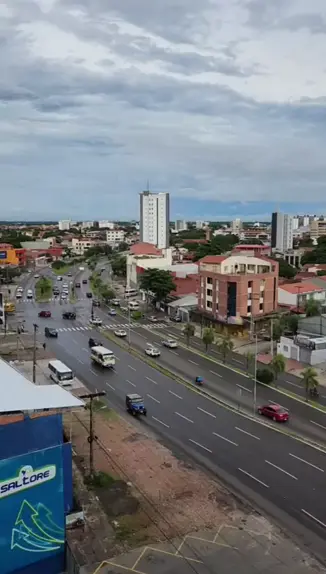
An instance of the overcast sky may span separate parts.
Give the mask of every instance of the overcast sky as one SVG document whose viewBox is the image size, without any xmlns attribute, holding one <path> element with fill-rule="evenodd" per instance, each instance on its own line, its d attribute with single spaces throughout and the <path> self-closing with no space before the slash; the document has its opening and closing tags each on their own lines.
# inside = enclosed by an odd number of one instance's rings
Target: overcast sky
<svg viewBox="0 0 326 574">
<path fill-rule="evenodd" d="M 326 211 L 326 0 L 92 0 L 2 0 L 0 4 L 0 164 L 1 218 L 138 218 L 138 193 L 149 185 L 153 191 L 171 192 L 172 216 L 218 218 L 228 214 L 259 218 L 276 208 L 315 212 Z"/>
</svg>

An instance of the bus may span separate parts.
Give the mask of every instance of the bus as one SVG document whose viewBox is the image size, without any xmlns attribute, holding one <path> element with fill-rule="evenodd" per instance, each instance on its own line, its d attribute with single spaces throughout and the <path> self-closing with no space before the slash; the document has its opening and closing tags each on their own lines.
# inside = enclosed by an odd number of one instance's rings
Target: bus
<svg viewBox="0 0 326 574">
<path fill-rule="evenodd" d="M 139 292 L 135 289 L 131 288 L 126 288 L 125 291 L 125 298 L 129 298 L 136 297 L 138 293 Z"/>
<path fill-rule="evenodd" d="M 115 357 L 113 352 L 106 348 L 102 346 L 96 346 L 91 348 L 91 360 L 99 364 L 104 367 L 114 367 L 115 363 Z"/>
<path fill-rule="evenodd" d="M 48 367 L 50 371 L 50 377 L 55 383 L 64 385 L 68 385 L 72 384 L 74 378 L 74 374 L 70 368 L 65 365 L 65 364 L 58 360 L 52 360 L 48 362 Z"/>
</svg>

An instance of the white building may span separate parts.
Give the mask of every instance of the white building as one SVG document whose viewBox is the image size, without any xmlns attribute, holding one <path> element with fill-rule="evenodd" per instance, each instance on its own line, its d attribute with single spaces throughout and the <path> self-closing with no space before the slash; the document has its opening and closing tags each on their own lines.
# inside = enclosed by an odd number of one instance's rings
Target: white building
<svg viewBox="0 0 326 574">
<path fill-rule="evenodd" d="M 275 211 L 272 215 L 271 238 L 271 245 L 272 249 L 275 249 L 280 252 L 283 252 L 293 248 L 293 218 L 287 214 L 283 214 Z"/>
<path fill-rule="evenodd" d="M 59 230 L 62 231 L 68 231 L 70 228 L 72 223 L 71 220 L 60 220 L 58 223 Z"/>
<path fill-rule="evenodd" d="M 113 230 L 115 227 L 115 223 L 107 220 L 102 220 L 98 222 L 99 228 L 100 229 L 109 229 Z"/>
<path fill-rule="evenodd" d="M 233 221 L 232 220 L 231 229 L 231 233 L 235 235 L 239 235 L 241 232 L 242 228 L 242 224 L 240 219 L 238 218 Z"/>
<path fill-rule="evenodd" d="M 124 230 L 120 229 L 108 229 L 106 232 L 106 242 L 111 245 L 116 245 L 121 243 L 124 242 L 125 237 L 125 233 Z"/>
<path fill-rule="evenodd" d="M 94 221 L 85 221 L 81 223 L 81 228 L 84 229 L 89 229 L 93 227 L 94 225 Z"/>
<path fill-rule="evenodd" d="M 175 231 L 179 232 L 184 231 L 186 231 L 188 228 L 187 222 L 184 220 L 176 220 L 175 223 Z"/>
<path fill-rule="evenodd" d="M 292 220 L 292 225 L 293 231 L 297 230 L 299 227 L 299 217 L 293 217 Z"/>
<path fill-rule="evenodd" d="M 307 301 L 311 299 L 317 301 L 321 304 L 325 304 L 326 294 L 326 288 L 318 287 L 312 283 L 306 282 L 301 282 L 299 283 L 293 283 L 283 284 L 278 287 L 278 301 L 279 305 L 287 306 L 300 309 L 304 308 Z"/>
<path fill-rule="evenodd" d="M 154 245 L 160 249 L 166 249 L 169 245 L 169 193 L 152 193 L 148 191 L 140 193 L 140 241 Z"/>
<path fill-rule="evenodd" d="M 71 245 L 73 253 L 77 255 L 83 256 L 88 249 L 96 244 L 95 242 L 89 239 L 85 238 L 80 239 L 76 238 L 72 238 L 72 242 Z"/>
</svg>

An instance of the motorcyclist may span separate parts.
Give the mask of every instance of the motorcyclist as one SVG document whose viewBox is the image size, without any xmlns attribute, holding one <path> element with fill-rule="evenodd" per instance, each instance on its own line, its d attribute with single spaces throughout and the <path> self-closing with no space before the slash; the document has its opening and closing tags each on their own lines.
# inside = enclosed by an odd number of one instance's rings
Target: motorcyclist
<svg viewBox="0 0 326 574">
<path fill-rule="evenodd" d="M 196 384 L 201 386 L 203 383 L 203 378 L 200 376 L 196 376 L 195 381 Z"/>
</svg>

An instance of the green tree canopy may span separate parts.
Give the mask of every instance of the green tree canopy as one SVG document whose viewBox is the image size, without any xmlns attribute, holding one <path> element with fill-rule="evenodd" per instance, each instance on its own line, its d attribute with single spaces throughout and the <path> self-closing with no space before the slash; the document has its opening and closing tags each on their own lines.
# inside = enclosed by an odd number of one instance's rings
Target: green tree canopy
<svg viewBox="0 0 326 574">
<path fill-rule="evenodd" d="M 222 355 L 224 364 L 226 361 L 227 356 L 233 349 L 234 345 L 231 339 L 232 338 L 227 337 L 225 338 L 221 338 L 218 343 L 218 348 Z"/>
<path fill-rule="evenodd" d="M 189 347 L 191 336 L 192 338 L 195 334 L 195 328 L 193 324 L 189 323 L 187 323 L 183 329 L 183 332 L 186 338 L 187 344 Z"/>
<path fill-rule="evenodd" d="M 127 272 L 126 265 L 126 257 L 121 255 L 115 255 L 111 260 L 111 266 L 113 274 L 120 277 L 126 277 L 126 270 Z"/>
<path fill-rule="evenodd" d="M 326 264 L 326 237 L 325 236 L 318 238 L 316 247 L 311 251 L 307 251 L 303 256 L 301 261 L 302 265 L 308 264 L 315 264 L 317 263 L 322 264 Z"/>
<path fill-rule="evenodd" d="M 194 262 L 208 255 L 219 255 L 227 252 L 232 250 L 235 245 L 239 243 L 239 238 L 234 235 L 229 235 L 225 236 L 222 235 L 214 237 L 210 241 L 204 244 L 195 245 L 193 244 L 187 245 L 185 241 L 185 247 L 194 252 Z"/>
<path fill-rule="evenodd" d="M 280 374 L 281 374 L 285 371 L 286 365 L 286 361 L 284 356 L 281 353 L 277 353 L 273 358 L 270 365 L 273 372 L 275 381 L 277 381 Z"/>
<path fill-rule="evenodd" d="M 164 301 L 169 294 L 177 288 L 173 280 L 173 277 L 168 270 L 155 269 L 145 269 L 141 276 L 139 285 L 142 290 L 146 292 L 147 296 L 153 294 L 155 301 Z"/>
<path fill-rule="evenodd" d="M 203 343 L 205 344 L 206 352 L 208 351 L 208 347 L 212 344 L 214 343 L 215 337 L 215 332 L 213 328 L 209 327 L 208 327 L 204 329 L 202 337 Z"/>
<path fill-rule="evenodd" d="M 313 299 L 308 299 L 305 305 L 305 312 L 307 317 L 319 316 L 321 313 L 321 306 L 319 302 Z"/>
<path fill-rule="evenodd" d="M 279 276 L 283 278 L 291 279 L 294 278 L 298 271 L 296 268 L 290 265 L 282 258 L 273 258 L 278 262 L 279 266 Z"/>
<path fill-rule="evenodd" d="M 306 367 L 302 373 L 302 378 L 305 388 L 306 396 L 306 400 L 308 400 L 309 394 L 310 391 L 318 388 L 319 383 L 318 382 L 317 376 L 317 372 L 314 368 L 310 367 Z"/>
</svg>

